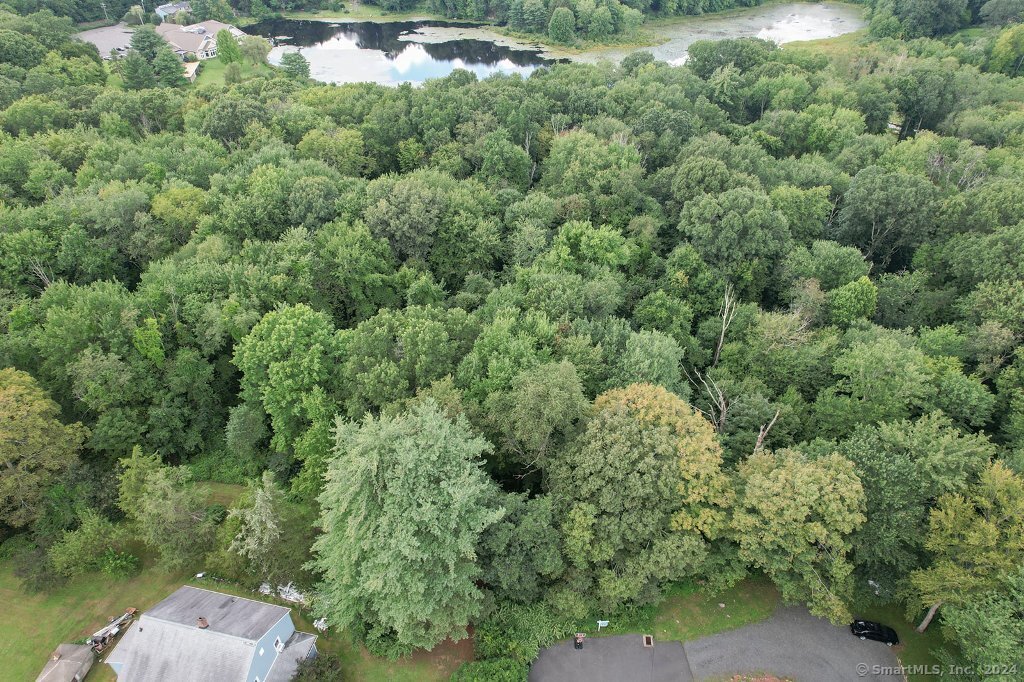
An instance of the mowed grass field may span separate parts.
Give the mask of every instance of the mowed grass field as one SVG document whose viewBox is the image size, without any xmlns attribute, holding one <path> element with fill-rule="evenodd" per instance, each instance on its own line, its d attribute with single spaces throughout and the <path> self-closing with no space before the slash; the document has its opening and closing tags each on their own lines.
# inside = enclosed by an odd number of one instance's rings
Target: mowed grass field
<svg viewBox="0 0 1024 682">
<path fill-rule="evenodd" d="M 6 680 L 34 680 L 52 651 L 61 643 L 79 641 L 103 627 L 111 617 L 120 616 L 128 606 L 146 610 L 182 584 L 183 575 L 164 573 L 150 566 L 131 579 L 114 579 L 102 574 L 85 576 L 51 592 L 35 594 L 24 592 L 10 562 L 5 560 L 0 567 L 0 630 L 4 635 L 0 640 L 0 659 L 3 663 L 1 677 Z M 104 678 L 91 672 L 90 681 Z"/>
</svg>

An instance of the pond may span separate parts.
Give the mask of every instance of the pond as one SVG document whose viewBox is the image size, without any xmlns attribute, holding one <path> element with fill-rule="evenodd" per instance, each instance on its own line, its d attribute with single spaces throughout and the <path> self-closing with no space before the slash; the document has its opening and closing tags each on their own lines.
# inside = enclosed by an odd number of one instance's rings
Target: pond
<svg viewBox="0 0 1024 682">
<path fill-rule="evenodd" d="M 270 63 L 278 64 L 284 52 L 300 51 L 310 63 L 311 76 L 319 81 L 339 83 L 370 82 L 391 85 L 407 82 L 418 84 L 430 78 L 444 77 L 459 67 L 484 78 L 495 73 L 516 73 L 526 76 L 536 68 L 566 59 L 535 44 L 525 43 L 502 36 L 487 26 L 428 20 L 389 22 L 329 20 L 281 20 L 264 21 L 244 29 L 272 40 L 275 46 L 269 56 Z M 688 46 L 697 40 L 758 36 L 778 43 L 834 37 L 863 28 L 862 7 L 838 3 L 783 3 L 700 17 L 686 17 L 654 22 L 648 29 L 664 42 L 656 46 L 640 48 L 601 48 L 573 54 L 567 58 L 577 61 L 618 60 L 638 49 L 649 50 L 657 59 L 676 64 L 684 63 Z"/>
<path fill-rule="evenodd" d="M 459 68 L 471 71 L 481 78 L 497 73 L 518 73 L 526 76 L 538 66 L 554 63 L 535 47 L 501 44 L 481 27 L 440 21 L 364 22 L 331 22 L 311 20 L 271 20 L 245 27 L 247 32 L 262 35 L 276 43 L 267 59 L 277 65 L 285 52 L 299 50 L 310 63 L 310 76 L 317 80 L 336 83 L 369 82 L 391 85 L 407 82 L 418 84 L 428 79 L 442 77 Z"/>
<path fill-rule="evenodd" d="M 755 37 L 773 41 L 781 45 L 790 42 L 831 38 L 858 30 L 866 26 L 863 6 L 825 2 L 821 3 L 795 3 L 775 4 L 697 17 L 685 17 L 655 23 L 648 28 L 665 41 L 657 46 L 640 48 L 651 52 L 656 59 L 678 65 L 685 62 L 687 48 L 695 41 L 745 37 Z M 609 48 L 587 51 L 578 56 L 580 61 L 596 61 L 602 59 L 617 61 L 636 49 Z"/>
</svg>

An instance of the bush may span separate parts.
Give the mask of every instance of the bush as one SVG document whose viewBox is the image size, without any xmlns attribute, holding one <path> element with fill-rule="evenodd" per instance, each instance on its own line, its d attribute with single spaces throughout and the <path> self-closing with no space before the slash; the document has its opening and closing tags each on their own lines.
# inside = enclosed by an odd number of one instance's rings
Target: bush
<svg viewBox="0 0 1024 682">
<path fill-rule="evenodd" d="M 252 478 L 258 478 L 264 467 L 263 463 L 255 453 L 249 455 L 231 454 L 221 448 L 210 451 L 206 451 L 191 460 L 187 465 L 193 475 L 194 480 L 243 485 Z"/>
<path fill-rule="evenodd" d="M 127 552 L 120 552 L 112 548 L 108 548 L 101 557 L 99 562 L 100 570 L 105 574 L 113 577 L 126 578 L 138 572 L 140 562 L 137 557 Z"/>
<path fill-rule="evenodd" d="M 525 682 L 528 678 L 528 667 L 524 664 L 511 658 L 500 658 L 484 661 L 477 661 L 465 663 L 457 669 L 451 678 L 451 682 Z"/>
<path fill-rule="evenodd" d="M 563 637 L 569 636 L 573 631 L 573 624 L 556 616 L 549 605 L 542 603 L 529 605 L 502 604 L 487 618 L 476 625 L 474 643 L 475 656 L 479 659 L 510 659 L 524 664 L 534 661 L 541 648 L 548 646 Z"/>
<path fill-rule="evenodd" d="M 65 531 L 59 540 L 48 548 L 48 557 L 54 570 L 58 573 L 69 578 L 102 568 L 108 555 L 120 555 L 119 548 L 124 536 L 123 532 L 108 519 L 94 510 L 86 509 L 79 513 L 80 524 L 78 528 L 72 531 Z"/>
<path fill-rule="evenodd" d="M 320 653 L 316 658 L 303 660 L 298 667 L 292 682 L 341 682 L 345 679 L 341 669 L 341 662 L 332 654 Z"/>
</svg>

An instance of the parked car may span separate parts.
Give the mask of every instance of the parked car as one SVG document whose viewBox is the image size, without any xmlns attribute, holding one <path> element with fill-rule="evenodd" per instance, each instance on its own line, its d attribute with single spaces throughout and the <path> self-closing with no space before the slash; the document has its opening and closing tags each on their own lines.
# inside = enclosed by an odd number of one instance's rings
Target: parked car
<svg viewBox="0 0 1024 682">
<path fill-rule="evenodd" d="M 873 621 L 855 620 L 850 625 L 851 633 L 863 640 L 867 639 L 882 642 L 891 647 L 900 642 L 896 631 L 885 625 Z"/>
</svg>

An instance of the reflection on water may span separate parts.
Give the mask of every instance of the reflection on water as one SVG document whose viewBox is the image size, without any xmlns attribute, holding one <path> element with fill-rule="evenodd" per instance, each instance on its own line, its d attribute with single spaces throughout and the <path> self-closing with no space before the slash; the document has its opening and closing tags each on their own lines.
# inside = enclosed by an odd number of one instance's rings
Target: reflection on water
<svg viewBox="0 0 1024 682">
<path fill-rule="evenodd" d="M 419 30 L 426 28 L 447 28 L 455 25 L 440 21 L 394 22 L 380 23 L 368 22 L 329 23 L 320 21 L 272 20 L 246 27 L 245 31 L 272 39 L 276 45 L 269 55 L 269 62 L 276 64 L 285 52 L 299 50 L 309 62 L 311 77 L 319 81 L 336 83 L 373 82 L 389 85 L 405 82 L 420 83 L 428 79 L 446 76 L 457 68 L 469 70 L 481 78 L 497 73 L 518 73 L 526 76 L 538 66 L 553 63 L 534 50 L 515 49 L 484 40 L 461 38 L 439 42 L 420 35 Z"/>
<path fill-rule="evenodd" d="M 789 42 L 830 38 L 852 32 L 864 27 L 863 6 L 827 2 L 807 3 L 801 2 L 769 5 L 734 11 L 719 15 L 711 14 L 698 17 L 687 17 L 657 25 L 654 32 L 665 41 L 655 47 L 641 48 L 651 52 L 658 59 L 677 65 L 684 63 L 689 45 L 698 40 L 715 40 L 744 37 L 756 37 L 772 41 L 781 45 Z M 619 61 L 633 49 L 611 48 L 584 52 L 577 58 L 581 61 L 596 61 L 602 59 Z"/>
</svg>

